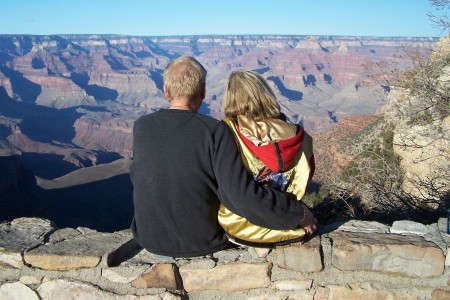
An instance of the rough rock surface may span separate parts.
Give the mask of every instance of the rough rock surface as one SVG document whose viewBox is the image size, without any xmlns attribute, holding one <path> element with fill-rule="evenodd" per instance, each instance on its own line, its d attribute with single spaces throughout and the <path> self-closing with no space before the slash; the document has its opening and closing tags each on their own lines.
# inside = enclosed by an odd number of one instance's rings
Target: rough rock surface
<svg viewBox="0 0 450 300">
<path fill-rule="evenodd" d="M 419 237 L 381 234 L 349 233 L 336 233 L 329 234 L 333 242 L 333 265 L 342 270 L 374 270 L 382 272 L 389 272 L 402 274 L 408 276 L 421 276 L 426 277 L 439 276 L 443 274 L 444 268 L 443 262 L 445 258 L 441 250 L 434 244 Z"/>
<path fill-rule="evenodd" d="M 0 224 L 0 262 L 14 267 L 19 268 L 23 266 L 23 260 L 22 255 L 23 251 L 44 243 L 46 235 L 50 233 L 54 228 L 52 223 L 47 220 L 35 218 L 20 218 L 7 223 Z"/>
<path fill-rule="evenodd" d="M 391 226 L 378 223 L 353 220 L 334 224 L 320 228 L 318 235 L 303 244 L 294 244 L 273 249 L 256 249 L 236 246 L 203 257 L 179 258 L 158 256 L 137 247 L 128 230 L 112 233 L 102 233 L 86 228 L 68 228 L 55 230 L 47 220 L 22 218 L 2 225 L 2 240 L 5 247 L 10 250 L 14 245 L 23 245 L 15 251 L 20 256 L 34 253 L 51 268 L 46 269 L 27 263 L 13 265 L 0 262 L 0 299 L 128 299 L 132 300 L 213 299 L 309 299 L 313 300 L 344 299 L 448 299 L 450 292 L 450 265 L 445 264 L 450 237 L 446 232 L 446 219 L 440 219 L 438 223 L 426 226 L 427 231 L 416 232 L 417 228 L 424 228 L 422 224 L 401 221 Z M 61 263 L 61 258 L 70 257 L 75 261 L 83 261 L 87 256 L 101 260 L 91 267 L 80 263 L 71 265 L 71 270 L 64 269 L 68 262 Z M 17 242 L 18 231 L 25 240 Z M 5 254 L 0 252 L 0 259 L 6 262 Z M 393 233 L 402 228 L 401 233 Z"/>
<path fill-rule="evenodd" d="M 113 233 L 104 233 L 102 234 L 94 233 L 77 236 L 72 239 L 62 241 L 54 244 L 50 243 L 43 245 L 25 252 L 24 259 L 26 263 L 34 267 L 46 270 L 68 270 L 84 268 L 92 268 L 97 266 L 100 262 L 103 256 L 113 253 L 115 250 L 124 245 L 133 238 L 130 234 L 124 235 Z"/>
<path fill-rule="evenodd" d="M 387 104 L 383 109 L 385 113 L 385 120 L 394 124 L 393 150 L 400 158 L 400 164 L 404 172 L 402 186 L 404 190 L 419 199 L 436 199 L 443 198 L 450 188 L 450 182 L 449 178 L 450 170 L 448 162 L 450 155 L 450 142 L 448 138 L 450 130 L 450 119 L 447 100 L 450 94 L 448 87 L 450 78 L 449 74 L 450 66 L 449 60 L 450 54 L 450 35 L 446 34 L 437 42 L 429 59 L 426 63 L 432 65 L 433 74 L 424 79 L 421 71 L 416 71 L 415 83 L 428 79 L 427 86 L 431 89 L 420 88 L 422 95 L 412 92 L 414 83 L 409 83 L 408 87 L 394 87 L 389 94 Z M 437 98 L 436 94 L 441 96 Z M 444 107 L 443 111 L 440 106 Z"/>
</svg>

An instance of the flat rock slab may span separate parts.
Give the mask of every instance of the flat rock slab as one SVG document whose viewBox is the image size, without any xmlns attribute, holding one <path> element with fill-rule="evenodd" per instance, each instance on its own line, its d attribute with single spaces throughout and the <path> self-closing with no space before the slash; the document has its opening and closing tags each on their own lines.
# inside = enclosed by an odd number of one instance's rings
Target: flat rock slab
<svg viewBox="0 0 450 300">
<path fill-rule="evenodd" d="M 425 235 L 429 233 L 429 231 L 426 225 L 419 223 L 411 221 L 405 220 L 401 220 L 403 221 L 395 221 L 390 229 L 391 234 L 392 233 L 403 234 L 408 234 Z"/>
<path fill-rule="evenodd" d="M 415 296 L 402 293 L 395 293 L 390 291 L 384 290 L 380 290 L 372 287 L 371 283 L 361 283 L 357 284 L 351 284 L 343 286 L 332 285 L 327 287 L 324 292 L 326 296 L 320 298 L 318 294 L 314 299 L 378 299 L 384 299 L 407 300 L 415 300 L 419 299 Z"/>
<path fill-rule="evenodd" d="M 153 266 L 149 272 L 144 274 L 132 282 L 131 281 L 131 285 L 136 288 L 165 288 L 171 290 L 178 290 L 182 289 L 182 284 L 180 275 L 178 270 L 174 264 L 158 264 Z"/>
<path fill-rule="evenodd" d="M 304 281 L 296 280 L 281 280 L 283 281 L 278 281 L 274 282 L 273 287 L 278 290 L 290 291 L 301 290 L 310 290 L 313 282 L 312 280 L 302 280 Z"/>
<path fill-rule="evenodd" d="M 38 247 L 24 253 L 24 259 L 26 263 L 38 268 L 46 270 L 67 270 L 96 267 L 100 262 L 103 256 L 113 253 L 117 253 L 118 249 L 132 240 L 132 236 L 113 233 L 99 233 L 95 232 L 77 236 L 72 239 L 53 244 L 49 243 Z"/>
<path fill-rule="evenodd" d="M 181 299 L 180 297 L 167 293 L 152 295 L 137 296 L 131 295 L 118 295 L 102 290 L 95 286 L 88 284 L 60 279 L 58 280 L 54 280 L 43 283 L 37 289 L 39 294 L 43 300 L 76 299 L 103 300 L 156 300 L 165 299 L 170 300 Z"/>
<path fill-rule="evenodd" d="M 323 229 L 319 227 L 319 232 L 320 234 L 323 230 L 325 234 L 326 233 L 332 231 L 343 231 L 352 232 L 375 233 L 389 233 L 390 227 L 387 225 L 378 222 L 372 221 L 350 220 L 340 223 L 334 223 L 329 225 L 323 226 Z"/>
<path fill-rule="evenodd" d="M 65 240 L 70 239 L 81 234 L 81 232 L 73 228 L 63 228 L 65 229 L 60 229 L 51 234 L 49 238 L 49 242 L 52 243 L 57 243 Z"/>
<path fill-rule="evenodd" d="M 184 289 L 189 292 L 194 291 L 216 290 L 221 291 L 236 291 L 260 288 L 266 288 L 269 286 L 270 282 L 269 272 L 272 264 L 259 264 L 233 263 L 228 265 L 221 265 L 212 269 L 202 270 L 180 269 L 180 273 L 183 280 Z"/>
<path fill-rule="evenodd" d="M 34 218 L 19 218 L 9 222 L 0 224 L 0 262 L 16 268 L 20 268 L 23 266 L 22 251 L 35 247 L 44 243 L 45 236 L 55 229 L 52 222 L 44 219 Z"/>
<path fill-rule="evenodd" d="M 432 300 L 446 300 L 450 299 L 450 290 L 438 289 L 434 291 L 433 290 L 432 296 Z"/>
<path fill-rule="evenodd" d="M 288 291 L 290 292 L 284 291 L 280 291 L 278 292 L 256 296 L 252 296 L 245 299 L 248 300 L 323 300 L 321 299 L 316 299 L 313 295 L 306 291 Z"/>
<path fill-rule="evenodd" d="M 433 243 L 426 241 L 423 237 L 417 236 L 404 236 L 395 234 L 361 233 L 339 232 L 335 232 L 330 234 L 333 243 L 332 258 L 332 265 L 341 270 L 363 270 L 395 273 L 413 277 L 428 277 L 439 276 L 443 274 L 445 258 L 441 250 Z"/>
<path fill-rule="evenodd" d="M 276 248 L 276 258 L 278 266 L 281 268 L 307 273 L 312 272 L 318 272 L 322 271 L 324 267 L 323 262 L 320 237 L 317 236 L 304 243 L 293 243 L 285 246 L 281 246 Z"/>
<path fill-rule="evenodd" d="M 6 283 L 0 286 L 0 299 L 9 300 L 15 300 L 15 299 L 19 300 L 23 299 L 30 300 L 39 300 L 39 298 L 37 294 L 32 290 L 24 284 L 23 284 L 19 282 L 14 282 L 16 283 Z"/>
</svg>

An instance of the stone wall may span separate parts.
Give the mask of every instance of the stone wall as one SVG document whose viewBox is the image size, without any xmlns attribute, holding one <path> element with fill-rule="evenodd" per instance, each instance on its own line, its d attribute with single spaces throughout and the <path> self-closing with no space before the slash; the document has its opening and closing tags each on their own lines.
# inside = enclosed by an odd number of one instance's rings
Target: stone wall
<svg viewBox="0 0 450 300">
<path fill-rule="evenodd" d="M 138 247 L 133 240 L 129 230 L 111 233 L 102 233 L 86 228 L 70 228 L 58 229 L 48 220 L 32 218 L 21 218 L 0 224 L 0 299 L 149 299 L 316 299 L 450 299 L 450 255 L 446 257 L 450 243 L 450 235 L 446 234 L 447 220 L 442 218 L 436 223 L 427 226 L 407 221 L 396 222 L 391 226 L 373 222 L 351 221 L 329 225 L 321 228 L 318 234 L 303 244 L 293 244 L 270 250 L 242 247 L 231 247 L 209 256 L 185 259 L 156 256 Z"/>
</svg>

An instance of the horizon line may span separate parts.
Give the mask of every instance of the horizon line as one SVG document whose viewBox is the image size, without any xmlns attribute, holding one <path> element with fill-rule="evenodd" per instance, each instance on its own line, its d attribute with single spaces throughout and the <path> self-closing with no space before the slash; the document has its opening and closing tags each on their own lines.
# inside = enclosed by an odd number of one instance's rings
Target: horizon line
<svg viewBox="0 0 450 300">
<path fill-rule="evenodd" d="M 0 36 L 111 36 L 134 37 L 199 37 L 222 37 L 229 36 L 244 37 L 263 36 L 267 36 L 306 37 L 348 37 L 371 38 L 434 38 L 441 38 L 445 36 L 413 36 L 391 35 L 353 35 L 323 34 L 185 34 L 163 35 L 138 35 L 128 34 L 106 33 L 68 33 L 46 34 L 26 34 L 20 33 L 6 34 L 0 33 Z"/>
</svg>

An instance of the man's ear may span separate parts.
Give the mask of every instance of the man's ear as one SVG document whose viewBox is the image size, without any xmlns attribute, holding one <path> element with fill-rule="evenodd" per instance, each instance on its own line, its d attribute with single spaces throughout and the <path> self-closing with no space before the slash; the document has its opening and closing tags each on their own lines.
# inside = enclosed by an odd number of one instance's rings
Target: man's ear
<svg viewBox="0 0 450 300">
<path fill-rule="evenodd" d="M 170 101 L 172 100 L 170 95 L 168 91 L 164 85 L 163 89 L 165 98 L 169 101 Z"/>
</svg>

